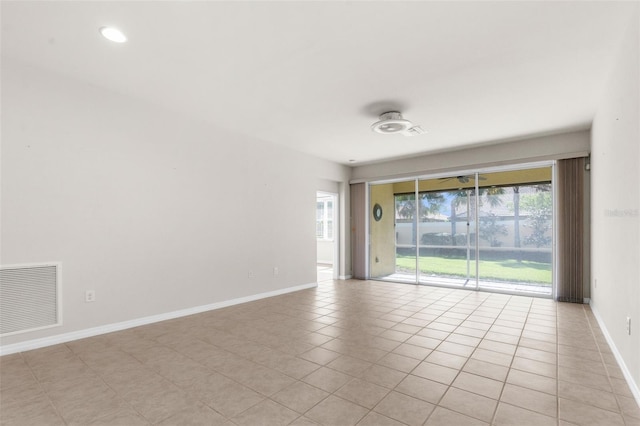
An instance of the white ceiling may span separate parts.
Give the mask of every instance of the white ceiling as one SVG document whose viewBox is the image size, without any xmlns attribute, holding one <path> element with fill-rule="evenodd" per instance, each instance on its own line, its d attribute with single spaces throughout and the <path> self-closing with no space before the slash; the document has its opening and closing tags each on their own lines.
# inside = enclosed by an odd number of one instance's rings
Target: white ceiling
<svg viewBox="0 0 640 426">
<path fill-rule="evenodd" d="M 566 130 L 589 128 L 621 36 L 638 2 L 136 2 L 2 2 L 2 60 L 17 59 L 168 108 L 221 127 L 342 163 L 356 164 Z M 399 108 L 403 115 L 429 132 L 421 136 L 378 135 L 368 129 L 382 111 Z M 114 44 L 101 37 L 97 28 L 107 25 L 119 26 L 130 39 L 126 44 Z"/>
</svg>

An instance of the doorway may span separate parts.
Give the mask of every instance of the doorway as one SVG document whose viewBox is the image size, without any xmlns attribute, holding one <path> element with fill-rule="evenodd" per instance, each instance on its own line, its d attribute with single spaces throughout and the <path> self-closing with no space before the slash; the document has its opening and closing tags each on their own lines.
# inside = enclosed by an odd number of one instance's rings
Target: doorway
<svg viewBox="0 0 640 426">
<path fill-rule="evenodd" d="M 336 219 L 338 208 L 338 194 L 318 191 L 316 195 L 316 225 L 317 265 L 317 282 L 337 279 L 338 267 L 338 228 Z"/>
</svg>

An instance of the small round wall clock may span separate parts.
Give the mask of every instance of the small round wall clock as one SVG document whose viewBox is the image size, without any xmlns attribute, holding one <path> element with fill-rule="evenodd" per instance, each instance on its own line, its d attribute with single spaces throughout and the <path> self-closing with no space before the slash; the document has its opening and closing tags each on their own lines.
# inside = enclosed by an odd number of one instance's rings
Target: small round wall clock
<svg viewBox="0 0 640 426">
<path fill-rule="evenodd" d="M 376 203 L 373 208 L 373 217 L 375 221 L 380 221 L 382 217 L 383 212 L 382 207 L 378 204 Z"/>
</svg>

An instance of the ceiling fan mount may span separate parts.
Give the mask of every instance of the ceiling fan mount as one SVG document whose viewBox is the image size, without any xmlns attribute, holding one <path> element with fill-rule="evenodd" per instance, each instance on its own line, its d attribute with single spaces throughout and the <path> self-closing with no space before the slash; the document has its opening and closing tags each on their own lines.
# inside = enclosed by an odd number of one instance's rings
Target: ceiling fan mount
<svg viewBox="0 0 640 426">
<path fill-rule="evenodd" d="M 440 178 L 440 179 L 443 183 L 454 179 L 457 179 L 458 182 L 464 184 L 471 182 L 469 181 L 475 180 L 475 175 L 462 175 L 453 177 L 445 178 Z M 486 178 L 480 175 L 477 176 L 479 176 L 479 180 L 486 180 Z"/>
<path fill-rule="evenodd" d="M 379 120 L 371 125 L 371 130 L 377 133 L 386 134 L 402 134 L 405 136 L 412 136 L 426 133 L 419 125 L 414 125 L 411 121 L 404 119 L 401 113 L 397 111 L 389 111 L 384 113 L 379 116 Z"/>
</svg>

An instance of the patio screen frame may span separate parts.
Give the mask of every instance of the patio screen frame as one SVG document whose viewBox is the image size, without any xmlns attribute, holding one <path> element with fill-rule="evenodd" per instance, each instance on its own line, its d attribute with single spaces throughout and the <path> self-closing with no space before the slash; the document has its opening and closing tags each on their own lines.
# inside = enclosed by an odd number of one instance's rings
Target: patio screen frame
<svg viewBox="0 0 640 426">
<path fill-rule="evenodd" d="M 531 296 L 555 299 L 556 295 L 557 269 L 557 253 L 556 249 L 557 235 L 557 219 L 556 160 L 514 165 L 485 168 L 477 168 L 473 170 L 463 170 L 441 173 L 411 176 L 393 179 L 375 180 L 366 182 L 365 200 L 368 213 L 365 220 L 366 232 L 366 279 L 385 281 L 401 282 L 410 284 L 425 285 L 488 291 L 498 293 Z M 415 279 L 398 280 L 374 276 L 371 272 L 371 252 L 372 246 L 371 223 L 373 219 L 371 215 L 371 188 L 376 185 L 404 183 L 413 182 L 414 188 L 413 193 L 416 201 L 420 198 L 419 182 L 424 180 L 439 179 L 448 179 L 462 176 L 472 176 L 474 182 L 471 193 L 473 209 L 473 219 L 476 231 L 472 236 L 468 250 L 473 251 L 472 261 L 474 261 L 475 279 L 473 274 L 467 285 L 463 286 L 432 282 L 426 283 L 420 279 L 420 226 L 415 226 L 416 253 L 415 258 Z M 552 204 L 551 225 L 551 290 L 549 294 L 543 294 L 535 292 L 487 288 L 481 285 L 480 274 L 480 258 L 483 247 L 480 243 L 479 213 L 480 209 L 480 197 L 476 196 L 481 190 L 480 175 L 499 172 L 519 171 L 542 168 L 551 168 L 551 180 L 550 184 Z M 420 202 L 415 202 L 415 218 L 419 217 Z M 534 185 L 540 182 L 532 182 L 528 185 Z M 515 181 L 513 186 L 518 185 Z M 511 186 L 507 184 L 503 186 Z"/>
</svg>

